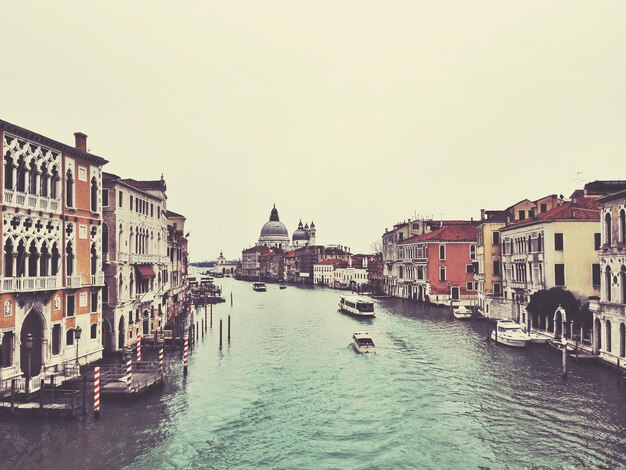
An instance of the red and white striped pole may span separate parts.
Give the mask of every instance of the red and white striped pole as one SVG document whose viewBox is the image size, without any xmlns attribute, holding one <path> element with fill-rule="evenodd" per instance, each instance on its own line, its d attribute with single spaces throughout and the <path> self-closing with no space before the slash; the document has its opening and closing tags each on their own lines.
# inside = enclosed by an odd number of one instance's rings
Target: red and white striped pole
<svg viewBox="0 0 626 470">
<path fill-rule="evenodd" d="M 137 351 L 137 362 L 141 362 L 142 358 L 141 355 L 142 337 L 141 335 L 138 335 L 137 338 L 136 353 Z"/>
<path fill-rule="evenodd" d="M 184 375 L 187 375 L 188 369 L 188 354 L 189 350 L 188 349 L 188 337 L 186 334 L 184 337 L 183 363 L 183 369 Z"/>
<path fill-rule="evenodd" d="M 130 392 L 132 385 L 132 357 L 133 356 L 129 355 L 126 365 L 126 379 L 127 391 Z"/>
<path fill-rule="evenodd" d="M 100 366 L 95 366 L 94 369 L 94 404 L 93 406 L 94 418 L 97 419 L 100 417 Z"/>
<path fill-rule="evenodd" d="M 158 361 L 159 367 L 159 372 L 161 376 L 163 376 L 164 366 L 164 348 L 162 345 L 159 351 Z"/>
</svg>

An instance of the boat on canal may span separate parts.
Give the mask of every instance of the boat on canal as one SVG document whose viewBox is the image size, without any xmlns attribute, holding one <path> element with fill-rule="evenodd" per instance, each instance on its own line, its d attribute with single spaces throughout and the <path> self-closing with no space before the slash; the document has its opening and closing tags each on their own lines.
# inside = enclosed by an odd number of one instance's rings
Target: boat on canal
<svg viewBox="0 0 626 470">
<path fill-rule="evenodd" d="M 371 317 L 375 316 L 374 309 L 374 304 L 370 301 L 357 296 L 341 296 L 339 303 L 339 309 L 343 312 L 351 314 L 358 316 Z"/>
<path fill-rule="evenodd" d="M 279 288 L 282 289 L 286 289 L 287 287 L 288 286 L 284 284 L 280 284 Z"/>
<path fill-rule="evenodd" d="M 498 320 L 495 328 L 491 333 L 491 339 L 498 343 L 509 346 L 522 348 L 527 346 L 529 339 L 528 335 L 522 331 L 521 325 L 511 320 Z"/>
<path fill-rule="evenodd" d="M 550 339 L 550 338 L 533 332 L 529 332 L 528 335 L 529 341 L 530 343 L 543 344 L 547 343 Z"/>
<path fill-rule="evenodd" d="M 263 292 L 267 291 L 267 287 L 265 283 L 259 282 L 255 282 L 252 286 L 253 290 L 259 292 Z"/>
<path fill-rule="evenodd" d="M 353 342 L 354 348 L 357 352 L 362 353 L 371 353 L 376 352 L 375 345 L 370 335 L 366 332 L 358 332 L 353 334 Z"/>
<path fill-rule="evenodd" d="M 453 306 L 453 315 L 456 319 L 461 320 L 467 320 L 471 319 L 472 315 L 472 313 L 470 309 L 463 305 Z"/>
</svg>

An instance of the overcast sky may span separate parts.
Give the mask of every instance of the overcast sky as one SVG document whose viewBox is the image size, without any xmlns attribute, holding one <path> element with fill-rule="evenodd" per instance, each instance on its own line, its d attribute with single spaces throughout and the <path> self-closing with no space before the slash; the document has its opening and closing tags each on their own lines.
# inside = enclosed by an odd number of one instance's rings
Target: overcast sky
<svg viewBox="0 0 626 470">
<path fill-rule="evenodd" d="M 626 178 L 626 1 L 441 1 L 376 2 L 358 1 L 91 2 L 79 1 L 4 2 L 0 30 L 2 119 L 71 145 L 75 130 L 87 133 L 90 151 L 111 161 L 104 170 L 135 179 L 158 179 L 163 172 L 168 185 L 168 208 L 187 216 L 192 261 L 216 258 L 222 248 L 227 258 L 240 258 L 242 248 L 254 245 L 274 203 L 291 234 L 300 219 L 316 223 L 318 243 L 351 245 L 353 252 L 365 251 L 393 224 L 416 214 L 448 218 L 479 218 L 480 208 L 502 209 L 524 198 L 535 199 L 552 192 L 569 196 L 580 181 Z"/>
</svg>

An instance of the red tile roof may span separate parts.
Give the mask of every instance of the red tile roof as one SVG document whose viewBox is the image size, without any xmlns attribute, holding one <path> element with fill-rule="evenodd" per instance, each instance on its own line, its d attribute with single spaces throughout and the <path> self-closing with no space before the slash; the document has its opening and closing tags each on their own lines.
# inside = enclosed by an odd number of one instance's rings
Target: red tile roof
<svg viewBox="0 0 626 470">
<path fill-rule="evenodd" d="M 524 219 L 511 224 L 509 227 L 514 226 L 527 225 L 543 221 L 562 220 L 591 220 L 600 222 L 600 208 L 598 200 L 594 198 L 582 198 L 575 201 L 569 201 L 564 203 L 559 206 L 542 213 L 531 219 Z M 506 230 L 508 227 L 506 227 L 502 230 Z"/>
<path fill-rule="evenodd" d="M 327 259 L 315 264 L 326 265 L 343 265 L 347 266 L 348 264 L 346 261 L 338 259 Z"/>
<path fill-rule="evenodd" d="M 476 223 L 467 223 L 464 225 L 453 225 L 445 226 L 432 232 L 421 235 L 416 235 L 401 242 L 398 244 L 403 244 L 419 242 L 457 242 L 461 241 L 472 242 L 476 241 Z"/>
</svg>

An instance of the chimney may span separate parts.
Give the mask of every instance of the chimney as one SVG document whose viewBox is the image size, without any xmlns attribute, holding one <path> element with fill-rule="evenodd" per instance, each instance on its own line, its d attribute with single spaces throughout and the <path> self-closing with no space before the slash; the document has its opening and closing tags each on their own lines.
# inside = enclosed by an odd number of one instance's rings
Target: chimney
<svg viewBox="0 0 626 470">
<path fill-rule="evenodd" d="M 485 209 L 481 209 L 480 211 L 481 213 L 481 220 L 485 220 Z"/>
<path fill-rule="evenodd" d="M 75 148 L 81 150 L 85 152 L 87 151 L 87 135 L 81 132 L 76 132 L 74 133 L 75 139 Z"/>
</svg>

